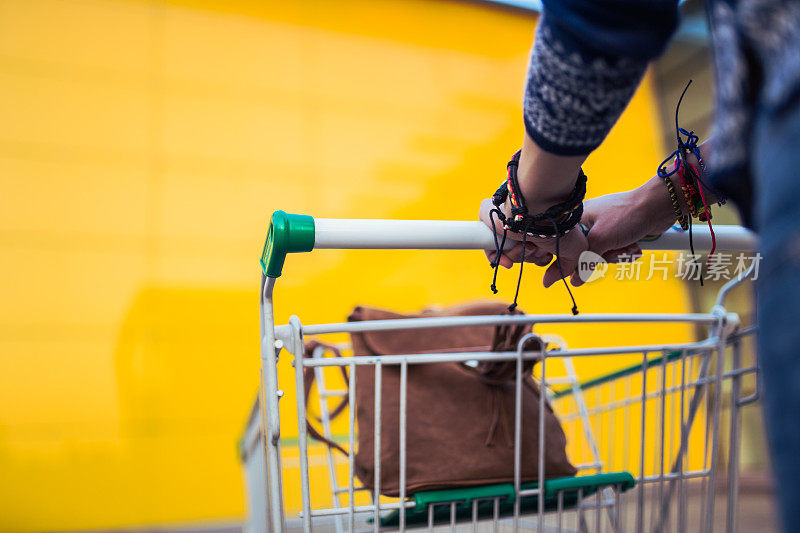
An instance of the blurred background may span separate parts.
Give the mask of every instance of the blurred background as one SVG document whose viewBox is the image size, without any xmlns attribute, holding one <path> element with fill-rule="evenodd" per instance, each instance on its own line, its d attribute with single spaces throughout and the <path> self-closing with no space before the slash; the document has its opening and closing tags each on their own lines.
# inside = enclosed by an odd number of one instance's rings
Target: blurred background
<svg viewBox="0 0 800 533">
<path fill-rule="evenodd" d="M 522 137 L 522 91 L 538 6 L 447 0 L 258 1 L 254 0 L 0 0 L 0 386 L 0 531 L 192 530 L 236 531 L 246 512 L 238 443 L 259 385 L 258 262 L 270 213 L 277 209 L 320 217 L 439 219 L 476 219 L 479 201 L 494 191 Z M 517 271 L 501 273 L 499 297 L 490 294 L 491 271 L 480 253 L 323 251 L 290 257 L 276 290 L 277 323 L 296 313 L 305 323 L 343 321 L 354 305 L 368 304 L 406 311 L 479 299 L 512 299 Z M 653 66 L 612 134 L 586 164 L 590 197 L 634 187 L 650 177 L 673 143 L 672 118 L 677 97 L 689 77 L 695 80 L 682 107 L 682 124 L 704 136 L 708 132 L 712 87 L 707 31 L 699 2 L 685 2 L 682 27 L 664 57 Z M 638 282 L 613 280 L 613 266 L 606 278 L 574 292 L 582 312 L 709 310 L 719 284 L 696 285 L 672 277 Z M 553 328 L 574 346 L 611 344 L 620 339 L 679 342 L 696 334 L 683 326 L 666 325 L 628 332 L 600 326 Z M 758 408 L 744 411 L 743 489 L 771 497 Z M 562 313 L 571 307 L 562 286 L 544 290 L 534 269 L 527 271 L 519 306 L 531 313 Z M 736 291 L 734 309 L 752 323 L 749 288 Z M 290 421 L 282 436 L 290 450 L 296 430 Z M 292 391 L 287 391 L 285 419 L 293 420 Z M 579 370 L 585 376 L 603 370 L 586 361 Z M 281 361 L 281 380 L 292 381 L 288 361 Z M 736 214 L 727 210 L 720 223 L 736 223 Z"/>
</svg>

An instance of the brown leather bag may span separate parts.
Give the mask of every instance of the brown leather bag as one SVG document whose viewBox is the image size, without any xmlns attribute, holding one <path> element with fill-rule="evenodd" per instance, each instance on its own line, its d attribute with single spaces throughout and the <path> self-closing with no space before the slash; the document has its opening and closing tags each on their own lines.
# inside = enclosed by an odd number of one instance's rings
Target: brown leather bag
<svg viewBox="0 0 800 533">
<path fill-rule="evenodd" d="M 475 369 L 459 363 L 410 364 L 407 371 L 406 494 L 419 491 L 513 482 L 514 400 L 516 360 L 483 362 Z M 464 351 L 515 351 L 518 340 L 530 330 L 529 326 L 481 326 L 361 333 L 352 334 L 353 351 L 355 356 Z M 382 371 L 380 493 L 389 496 L 399 496 L 399 399 L 400 369 L 398 365 L 384 365 Z M 355 458 L 355 474 L 366 487 L 374 489 L 374 409 L 375 373 L 373 365 L 358 365 L 356 372 L 356 397 L 358 432 L 358 447 Z M 522 396 L 522 481 L 538 480 L 538 452 L 539 390 L 531 376 L 533 362 L 526 362 Z M 545 472 L 547 477 L 573 476 L 576 472 L 565 454 L 566 437 L 549 404 L 545 411 Z M 375 308 L 359 307 L 348 318 L 352 321 L 444 316 L 502 314 L 506 308 L 504 304 L 486 303 L 459 306 L 441 310 L 427 310 L 417 315 L 403 315 Z M 306 395 L 314 375 L 306 374 Z M 307 348 L 307 355 L 318 345 L 312 341 Z M 308 424 L 312 437 L 322 437 Z M 342 411 L 344 403 L 334 411 Z M 525 348 L 538 349 L 538 345 Z"/>
</svg>

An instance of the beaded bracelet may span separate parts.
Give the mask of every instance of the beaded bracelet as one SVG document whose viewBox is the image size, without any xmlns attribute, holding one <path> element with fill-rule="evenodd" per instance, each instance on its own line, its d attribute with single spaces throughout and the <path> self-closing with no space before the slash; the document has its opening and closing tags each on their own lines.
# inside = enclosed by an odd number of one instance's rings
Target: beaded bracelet
<svg viewBox="0 0 800 533">
<path fill-rule="evenodd" d="M 684 231 L 688 229 L 689 225 L 689 217 L 682 212 L 676 191 L 672 182 L 668 176 L 658 173 L 664 182 L 668 191 L 676 218 L 681 227 Z"/>
<path fill-rule="evenodd" d="M 688 224 L 690 252 L 694 255 L 694 249 L 692 231 L 692 216 L 708 224 L 711 241 L 709 260 L 716 250 L 716 239 L 713 227 L 711 223 L 711 211 L 704 192 L 703 187 L 708 188 L 692 164 L 687 161 L 687 157 L 690 152 L 697 157 L 701 167 L 705 171 L 705 165 L 698 148 L 699 136 L 692 131 L 688 131 L 679 126 L 678 115 L 681 102 L 693 80 L 689 80 L 678 101 L 675 112 L 675 123 L 677 147 L 675 151 L 664 159 L 658 168 L 657 173 L 665 180 L 677 215 L 678 211 L 677 199 L 673 194 L 674 188 L 668 181 L 669 176 L 677 173 L 681 185 L 681 189 L 687 204 L 690 217 L 684 217 Z M 671 171 L 667 171 L 667 163 L 674 158 L 676 163 Z M 724 199 L 718 194 L 718 201 L 722 206 Z M 679 217 L 680 226 L 685 229 L 683 222 Z M 681 135 L 686 137 L 685 142 Z M 703 284 L 702 277 L 699 283 Z"/>
</svg>

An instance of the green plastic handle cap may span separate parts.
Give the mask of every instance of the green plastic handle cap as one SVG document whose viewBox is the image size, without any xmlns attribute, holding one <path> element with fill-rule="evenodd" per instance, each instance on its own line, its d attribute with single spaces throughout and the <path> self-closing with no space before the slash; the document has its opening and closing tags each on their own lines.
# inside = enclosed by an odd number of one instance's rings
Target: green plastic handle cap
<svg viewBox="0 0 800 533">
<path fill-rule="evenodd" d="M 267 236 L 260 261 L 264 275 L 273 278 L 280 278 L 287 253 L 307 252 L 313 249 L 315 241 L 315 226 L 313 217 L 305 215 L 288 214 L 279 210 L 272 214 Z"/>
</svg>

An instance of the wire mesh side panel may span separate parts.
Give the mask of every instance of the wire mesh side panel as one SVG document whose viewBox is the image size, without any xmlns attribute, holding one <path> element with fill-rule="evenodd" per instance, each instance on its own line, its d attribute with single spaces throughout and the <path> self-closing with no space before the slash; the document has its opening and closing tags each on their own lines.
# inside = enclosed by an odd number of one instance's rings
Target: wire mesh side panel
<svg viewBox="0 0 800 533">
<path fill-rule="evenodd" d="M 735 525 L 735 488 L 723 495 L 722 505 L 712 505 L 719 491 L 713 491 L 712 459 L 715 435 L 731 434 L 725 455 L 716 455 L 716 470 L 734 478 L 735 469 L 728 468 L 727 456 L 737 457 L 737 424 L 719 430 L 723 406 L 738 405 L 740 392 L 731 383 L 757 371 L 733 356 L 737 341 L 721 351 L 715 343 L 689 343 L 681 349 L 658 350 L 594 350 L 591 355 L 614 358 L 614 374 L 579 384 L 568 370 L 568 356 L 590 355 L 567 350 L 546 356 L 545 386 L 551 391 L 551 403 L 566 430 L 569 460 L 580 468 L 579 476 L 616 472 L 630 472 L 637 483 L 631 491 L 612 484 L 592 490 L 555 491 L 542 498 L 536 487 L 522 486 L 519 473 L 519 441 L 515 437 L 514 495 L 511 508 L 504 507 L 509 499 L 491 498 L 436 502 L 423 510 L 425 516 L 413 526 L 438 531 L 707 531 L 716 526 Z M 311 418 L 318 416 L 325 437 L 342 445 L 348 453 L 340 454 L 312 441 L 298 451 L 298 464 L 308 464 L 304 478 L 287 490 L 299 490 L 309 511 L 289 524 L 301 530 L 333 531 L 404 530 L 407 518 L 420 510 L 412 499 L 389 498 L 380 494 L 381 453 L 374 454 L 375 484 L 367 491 L 354 475 L 354 459 L 358 428 L 355 415 L 356 367 L 368 365 L 374 369 L 374 443 L 379 451 L 381 439 L 395 439 L 400 443 L 398 461 L 401 495 L 407 496 L 405 426 L 414 423 L 413 414 L 405 411 L 409 368 L 421 364 L 466 363 L 481 358 L 503 357 L 495 353 L 469 353 L 465 354 L 425 354 L 402 356 L 319 358 L 299 363 L 316 372 L 318 391 L 311 396 L 308 406 L 315 405 Z M 381 432 L 381 387 L 387 371 L 399 373 L 400 432 Z M 330 413 L 344 396 L 350 396 L 341 415 L 334 420 Z M 551 502 L 525 507 L 523 498 Z M 523 358 L 535 358 L 541 355 L 527 353 L 518 357 L 518 369 Z M 340 368 L 348 369 L 349 382 L 342 381 Z M 396 521 L 387 526 L 386 519 L 393 515 Z"/>
<path fill-rule="evenodd" d="M 636 488 L 621 495 L 619 531 L 688 531 L 735 530 L 739 439 L 738 428 L 735 421 L 742 406 L 741 387 L 734 384 L 748 376 L 755 376 L 757 367 L 742 365 L 741 350 L 742 335 L 734 335 L 726 345 L 701 348 L 640 353 L 626 358 L 630 364 L 610 376 L 585 382 L 578 395 L 571 390 L 556 390 L 553 403 L 567 433 L 569 456 L 587 472 L 629 471 L 636 479 Z M 715 442 L 714 425 L 731 419 L 728 434 L 718 431 Z M 712 464 L 714 445 L 727 453 L 718 455 Z M 587 406 L 583 413 L 579 407 L 580 395 Z M 721 376 L 721 387 L 716 385 Z M 723 366 L 718 374 L 720 360 Z"/>
</svg>

